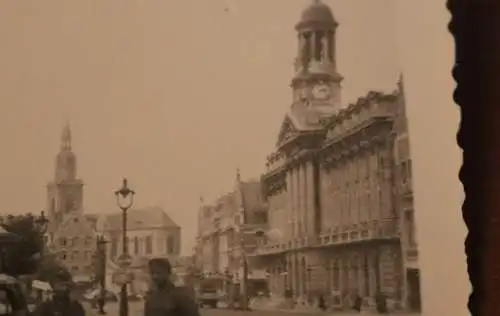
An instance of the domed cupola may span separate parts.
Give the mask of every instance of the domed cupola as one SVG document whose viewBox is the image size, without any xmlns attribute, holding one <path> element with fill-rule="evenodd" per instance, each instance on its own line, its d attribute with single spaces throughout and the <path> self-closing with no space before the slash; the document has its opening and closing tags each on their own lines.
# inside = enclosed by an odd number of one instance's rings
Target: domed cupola
<svg viewBox="0 0 500 316">
<path fill-rule="evenodd" d="M 343 78 L 337 71 L 336 60 L 336 35 L 338 24 L 329 6 L 319 0 L 314 0 L 302 12 L 300 21 L 296 25 L 298 47 L 294 65 L 295 71 L 291 84 L 294 94 L 294 102 L 304 103 L 307 99 L 312 102 L 319 102 L 323 104 L 329 104 L 332 109 L 340 107 L 340 84 Z"/>
<path fill-rule="evenodd" d="M 298 30 L 310 28 L 334 28 L 338 25 L 331 10 L 329 6 L 323 3 L 319 0 L 314 0 L 302 13 L 300 21 L 297 23 L 296 28 Z"/>
</svg>

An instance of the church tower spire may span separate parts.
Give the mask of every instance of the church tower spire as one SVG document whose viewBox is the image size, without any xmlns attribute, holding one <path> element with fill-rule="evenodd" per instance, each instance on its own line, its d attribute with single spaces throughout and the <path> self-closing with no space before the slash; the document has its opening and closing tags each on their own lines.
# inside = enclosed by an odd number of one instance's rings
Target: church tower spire
<svg viewBox="0 0 500 316">
<path fill-rule="evenodd" d="M 53 180 L 47 186 L 47 208 L 49 215 L 51 225 L 55 227 L 62 222 L 64 216 L 70 214 L 81 213 L 83 210 L 83 181 L 77 178 L 77 161 L 76 156 L 72 150 L 72 135 L 70 126 L 68 121 L 63 127 L 60 136 L 60 149 L 55 160 L 55 175 Z"/>
<path fill-rule="evenodd" d="M 71 130 L 69 122 L 67 122 L 62 131 L 61 138 L 61 151 L 71 151 Z"/>
<path fill-rule="evenodd" d="M 68 181 L 72 181 L 76 179 L 76 155 L 72 151 L 72 141 L 71 130 L 68 122 L 62 129 L 61 138 L 60 151 L 56 158 L 56 163 L 55 170 L 56 174 L 55 177 L 56 182 Z"/>
</svg>

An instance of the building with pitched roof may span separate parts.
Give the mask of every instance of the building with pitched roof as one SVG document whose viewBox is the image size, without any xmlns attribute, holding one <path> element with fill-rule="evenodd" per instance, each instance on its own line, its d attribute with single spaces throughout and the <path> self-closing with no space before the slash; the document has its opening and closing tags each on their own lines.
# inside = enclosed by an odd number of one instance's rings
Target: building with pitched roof
<svg viewBox="0 0 500 316">
<path fill-rule="evenodd" d="M 181 239 L 181 227 L 173 221 L 169 215 L 159 206 L 152 206 L 154 207 L 133 208 L 127 211 L 127 234 L 128 252 L 131 259 L 131 264 L 129 268 L 134 272 L 134 280 L 130 286 L 131 293 L 142 293 L 147 289 L 149 280 L 147 273 L 147 262 L 153 258 L 168 258 L 172 264 L 175 270 L 179 268 L 180 263 Z M 100 216 L 96 224 L 96 231 L 100 234 L 104 236 L 107 241 L 107 256 L 110 261 L 107 268 L 107 273 L 111 276 L 118 267 L 117 262 L 123 253 L 122 222 L 122 212 L 114 213 Z"/>
<path fill-rule="evenodd" d="M 128 250 L 131 257 L 149 258 L 164 257 L 175 260 L 180 256 L 181 240 L 181 229 L 161 207 L 155 206 L 151 207 L 139 208 L 127 210 L 127 226 Z M 96 228 L 99 233 L 107 237 L 109 246 L 109 256 L 111 260 L 114 260 L 122 254 L 123 245 L 122 240 L 122 213 L 118 212 L 107 215 L 103 215 L 98 221 Z"/>
</svg>

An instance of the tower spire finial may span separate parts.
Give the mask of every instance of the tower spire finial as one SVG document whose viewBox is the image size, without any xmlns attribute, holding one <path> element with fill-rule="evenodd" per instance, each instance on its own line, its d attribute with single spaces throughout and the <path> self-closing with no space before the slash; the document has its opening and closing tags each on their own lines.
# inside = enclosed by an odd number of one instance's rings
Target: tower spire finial
<svg viewBox="0 0 500 316">
<path fill-rule="evenodd" d="M 71 134 L 71 130 L 69 120 L 68 120 L 63 128 L 61 136 L 61 150 L 71 150 L 71 141 L 72 139 Z"/>
<path fill-rule="evenodd" d="M 236 168 L 236 180 L 239 184 L 241 182 L 241 178 L 240 169 L 238 168 Z"/>
</svg>

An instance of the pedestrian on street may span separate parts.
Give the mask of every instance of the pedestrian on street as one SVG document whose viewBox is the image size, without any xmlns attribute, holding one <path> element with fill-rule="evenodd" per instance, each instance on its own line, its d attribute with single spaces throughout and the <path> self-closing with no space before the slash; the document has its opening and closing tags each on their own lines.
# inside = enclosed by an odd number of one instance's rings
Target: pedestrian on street
<svg viewBox="0 0 500 316">
<path fill-rule="evenodd" d="M 360 312 L 362 307 L 362 303 L 363 301 L 361 297 L 358 292 L 355 292 L 354 295 L 354 304 L 353 309 L 358 312 Z"/>
<path fill-rule="evenodd" d="M 326 306 L 324 296 L 321 294 L 320 293 L 318 300 L 318 306 L 320 310 L 324 311 L 326 310 Z"/>
<path fill-rule="evenodd" d="M 172 276 L 172 268 L 168 259 L 155 258 L 150 260 L 148 264 L 149 271 L 152 283 L 150 288 L 145 298 L 144 309 L 144 316 L 200 316 L 197 304 L 195 302 L 194 295 L 191 290 L 184 287 L 176 287 L 171 280 Z"/>
<path fill-rule="evenodd" d="M 381 291 L 378 291 L 376 295 L 376 307 L 377 313 L 382 314 L 388 314 L 387 298 L 385 294 Z"/>
<path fill-rule="evenodd" d="M 71 298 L 72 284 L 73 286 L 71 274 L 64 270 L 59 270 L 50 282 L 53 292 L 52 298 L 40 304 L 35 310 L 33 315 L 38 316 L 85 316 L 85 312 L 81 303 Z"/>
</svg>

